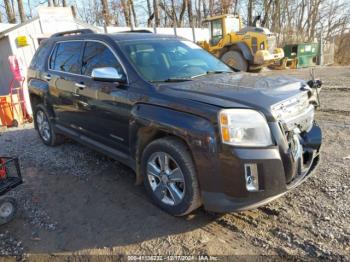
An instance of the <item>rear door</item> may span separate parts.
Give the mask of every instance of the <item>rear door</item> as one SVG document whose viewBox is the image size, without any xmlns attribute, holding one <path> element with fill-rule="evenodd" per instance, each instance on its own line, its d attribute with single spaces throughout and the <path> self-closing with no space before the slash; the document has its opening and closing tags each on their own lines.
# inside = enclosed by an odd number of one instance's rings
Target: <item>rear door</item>
<svg viewBox="0 0 350 262">
<path fill-rule="evenodd" d="M 81 114 L 77 101 L 79 85 L 82 81 L 81 70 L 81 59 L 84 43 L 83 41 L 65 41 L 61 42 L 57 42 L 50 57 L 49 64 L 49 74 L 46 76 L 50 84 L 50 91 L 53 107 L 56 117 L 56 122 L 61 125 L 78 130 L 79 130 Z"/>
<path fill-rule="evenodd" d="M 118 59 L 116 54 L 106 43 L 98 41 L 88 40 L 87 39 L 82 60 L 82 73 L 84 76 L 84 88 L 78 90 L 79 98 L 78 102 L 82 115 L 83 121 L 81 128 L 88 136 L 97 141 L 124 152 L 128 154 L 129 146 L 129 122 L 131 110 L 131 103 L 129 99 L 129 86 L 125 83 L 112 83 L 92 80 L 91 73 L 94 68 L 113 67 L 126 77 L 126 73 Z"/>
</svg>

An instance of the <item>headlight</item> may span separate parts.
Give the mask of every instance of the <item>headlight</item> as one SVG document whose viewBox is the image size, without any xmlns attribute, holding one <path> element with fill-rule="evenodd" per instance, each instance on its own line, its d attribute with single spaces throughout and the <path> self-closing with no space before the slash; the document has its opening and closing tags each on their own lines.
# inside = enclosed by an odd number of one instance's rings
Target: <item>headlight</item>
<svg viewBox="0 0 350 262">
<path fill-rule="evenodd" d="M 254 110 L 248 109 L 226 109 L 219 112 L 219 120 L 221 135 L 222 142 L 226 144 L 238 146 L 248 146 L 252 147 L 263 146 L 267 146 L 272 145 L 271 133 L 266 120 L 264 116 L 260 113 Z"/>
</svg>

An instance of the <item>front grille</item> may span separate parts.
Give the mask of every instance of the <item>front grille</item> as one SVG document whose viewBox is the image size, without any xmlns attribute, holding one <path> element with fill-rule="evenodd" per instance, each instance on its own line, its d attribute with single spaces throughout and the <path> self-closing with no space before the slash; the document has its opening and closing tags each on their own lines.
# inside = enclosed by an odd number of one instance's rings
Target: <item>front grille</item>
<svg viewBox="0 0 350 262">
<path fill-rule="evenodd" d="M 275 105 L 271 106 L 272 113 L 277 120 L 281 123 L 285 131 L 292 131 L 297 128 L 301 131 L 299 132 L 308 131 L 312 128 L 314 117 L 314 106 L 309 103 L 308 97 L 306 93 L 302 93 L 290 98 Z"/>
</svg>

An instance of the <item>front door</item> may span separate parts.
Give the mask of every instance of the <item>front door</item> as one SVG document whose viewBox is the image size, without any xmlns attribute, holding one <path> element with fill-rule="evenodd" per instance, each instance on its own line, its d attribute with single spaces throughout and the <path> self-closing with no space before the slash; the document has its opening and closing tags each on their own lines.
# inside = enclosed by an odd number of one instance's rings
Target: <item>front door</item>
<svg viewBox="0 0 350 262">
<path fill-rule="evenodd" d="M 77 103 L 82 113 L 83 122 L 81 128 L 89 137 L 99 142 L 118 150 L 128 153 L 129 149 L 129 121 L 132 106 L 130 102 L 128 93 L 129 85 L 120 83 L 113 83 L 98 81 L 94 81 L 91 77 L 92 70 L 96 68 L 109 67 L 115 68 L 126 77 L 126 75 L 114 52 L 105 43 L 90 40 L 86 41 L 82 62 L 82 73 L 84 76 L 83 87 L 78 90 L 79 97 Z"/>
</svg>

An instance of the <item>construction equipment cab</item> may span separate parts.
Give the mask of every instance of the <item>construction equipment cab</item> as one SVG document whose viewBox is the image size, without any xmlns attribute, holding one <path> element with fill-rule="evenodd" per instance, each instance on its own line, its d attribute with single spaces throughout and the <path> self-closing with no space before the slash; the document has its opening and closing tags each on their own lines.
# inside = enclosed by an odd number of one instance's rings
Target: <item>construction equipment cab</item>
<svg viewBox="0 0 350 262">
<path fill-rule="evenodd" d="M 282 48 L 276 48 L 276 37 L 269 29 L 261 27 L 243 27 L 243 25 L 241 17 L 237 15 L 221 15 L 208 18 L 203 22 L 209 25 L 208 26 L 210 31 L 210 42 L 204 41 L 199 42 L 199 45 L 219 58 L 228 65 L 233 68 L 242 71 L 260 71 L 262 67 L 272 64 L 276 61 L 281 59 L 285 56 Z"/>
</svg>

